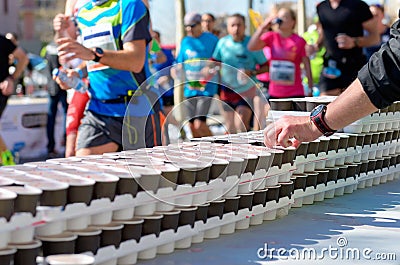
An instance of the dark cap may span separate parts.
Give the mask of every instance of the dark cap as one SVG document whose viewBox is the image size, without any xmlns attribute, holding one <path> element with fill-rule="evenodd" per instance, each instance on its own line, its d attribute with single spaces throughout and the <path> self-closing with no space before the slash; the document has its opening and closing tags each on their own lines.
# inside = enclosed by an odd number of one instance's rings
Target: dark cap
<svg viewBox="0 0 400 265">
<path fill-rule="evenodd" d="M 184 18 L 184 25 L 192 25 L 194 24 L 201 23 L 201 15 L 197 13 L 193 12 L 189 12 L 191 13 L 187 13 Z"/>
</svg>

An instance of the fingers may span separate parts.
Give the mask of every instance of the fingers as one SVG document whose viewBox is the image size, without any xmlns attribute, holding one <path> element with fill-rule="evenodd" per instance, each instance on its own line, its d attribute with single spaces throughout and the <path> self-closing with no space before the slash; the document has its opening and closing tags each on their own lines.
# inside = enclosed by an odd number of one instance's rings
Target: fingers
<svg viewBox="0 0 400 265">
<path fill-rule="evenodd" d="M 283 147 L 287 147 L 292 146 L 292 142 L 291 138 L 290 133 L 287 129 L 284 129 L 280 131 L 280 132 L 277 136 L 277 144 Z"/>
<path fill-rule="evenodd" d="M 293 147 L 298 148 L 302 142 L 298 140 L 295 138 L 293 138 L 292 141 L 292 145 Z"/>
<path fill-rule="evenodd" d="M 54 17 L 53 22 L 53 28 L 55 31 L 59 31 L 65 29 L 69 27 L 69 16 L 65 16 L 64 14 L 58 14 Z"/>
<path fill-rule="evenodd" d="M 266 146 L 272 148 L 272 147 L 277 145 L 277 143 L 276 138 L 277 140 L 277 134 L 276 130 L 275 125 L 274 123 L 270 124 L 269 124 L 264 131 L 264 142 Z"/>
<path fill-rule="evenodd" d="M 60 38 L 56 40 L 57 45 L 59 46 L 58 48 L 59 50 L 62 49 L 62 46 L 67 43 L 69 43 L 73 41 L 72 39 L 67 37 L 62 37 L 64 38 Z"/>
</svg>

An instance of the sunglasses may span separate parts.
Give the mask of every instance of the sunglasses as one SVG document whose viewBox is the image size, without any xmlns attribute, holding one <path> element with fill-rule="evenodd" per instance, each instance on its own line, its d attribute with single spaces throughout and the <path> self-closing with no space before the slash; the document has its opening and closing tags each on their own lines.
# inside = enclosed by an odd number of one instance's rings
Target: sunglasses
<svg viewBox="0 0 400 265">
<path fill-rule="evenodd" d="M 198 23 L 193 23 L 195 24 L 185 25 L 184 24 L 185 29 L 187 27 L 193 28 L 197 26 L 198 25 L 200 24 Z"/>
</svg>

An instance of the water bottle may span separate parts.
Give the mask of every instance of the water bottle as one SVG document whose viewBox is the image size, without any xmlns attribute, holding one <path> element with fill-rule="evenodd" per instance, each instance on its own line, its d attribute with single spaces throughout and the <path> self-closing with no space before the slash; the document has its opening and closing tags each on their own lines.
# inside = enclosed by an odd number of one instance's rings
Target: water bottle
<svg viewBox="0 0 400 265">
<path fill-rule="evenodd" d="M 83 80 L 78 77 L 74 76 L 72 77 L 68 77 L 66 73 L 57 68 L 55 68 L 52 73 L 53 75 L 54 76 L 59 77 L 62 82 L 68 85 L 68 87 L 72 88 L 77 91 L 81 93 L 86 93 L 87 89 L 87 87 Z"/>
</svg>

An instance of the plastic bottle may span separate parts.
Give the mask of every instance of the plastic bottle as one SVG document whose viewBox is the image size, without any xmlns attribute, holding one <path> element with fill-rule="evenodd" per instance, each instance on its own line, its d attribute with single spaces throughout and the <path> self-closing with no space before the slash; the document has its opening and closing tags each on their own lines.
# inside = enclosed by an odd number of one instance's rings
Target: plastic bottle
<svg viewBox="0 0 400 265">
<path fill-rule="evenodd" d="M 66 73 L 57 68 L 55 68 L 52 73 L 53 75 L 54 76 L 59 77 L 61 81 L 68 85 L 71 88 L 81 93 L 86 93 L 87 89 L 87 87 L 83 80 L 78 77 L 74 76 L 72 77 L 68 77 Z"/>
</svg>

